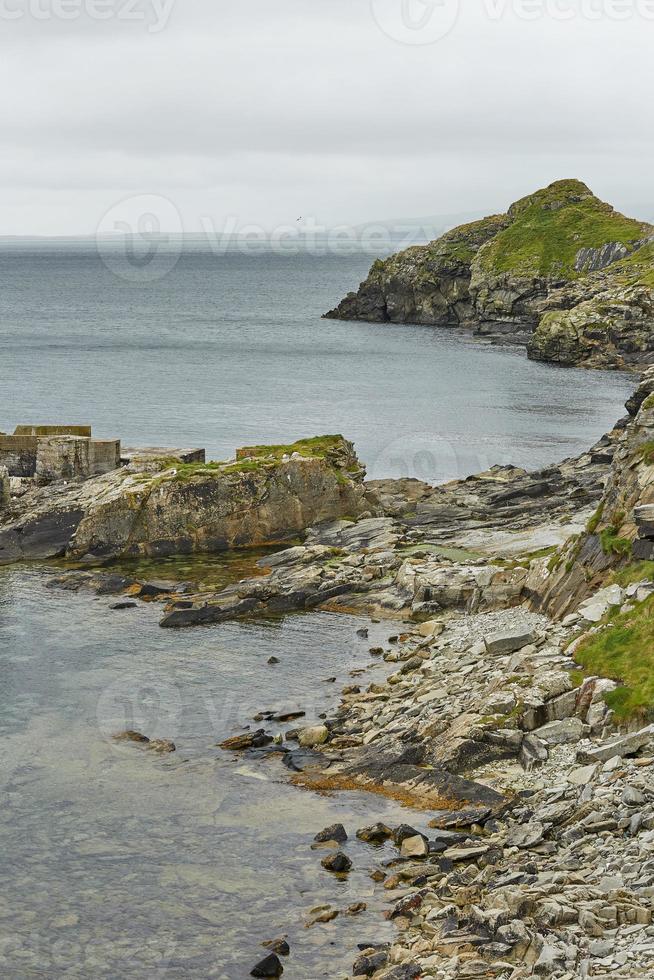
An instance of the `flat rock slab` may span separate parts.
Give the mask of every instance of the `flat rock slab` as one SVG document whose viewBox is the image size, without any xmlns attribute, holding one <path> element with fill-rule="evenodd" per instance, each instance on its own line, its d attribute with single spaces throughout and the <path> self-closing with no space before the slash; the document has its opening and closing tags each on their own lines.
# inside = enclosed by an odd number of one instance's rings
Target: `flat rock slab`
<svg viewBox="0 0 654 980">
<path fill-rule="evenodd" d="M 533 643 L 537 639 L 535 632 L 533 631 L 508 631 L 495 633 L 487 635 L 484 639 L 486 649 L 489 654 L 495 654 L 512 653 L 525 647 Z"/>
<path fill-rule="evenodd" d="M 601 744 L 595 748 L 583 749 L 576 755 L 579 762 L 591 764 L 599 762 L 606 762 L 614 758 L 620 758 L 634 754 L 649 743 L 654 741 L 654 724 L 609 742 Z"/>
<path fill-rule="evenodd" d="M 468 861 L 475 860 L 488 852 L 491 847 L 487 844 L 481 844 L 468 847 L 462 846 L 449 848 L 443 853 L 443 857 L 454 862 Z"/>
<path fill-rule="evenodd" d="M 580 718 L 573 717 L 553 721 L 535 730 L 532 734 L 548 745 L 554 745 L 573 744 L 579 741 L 582 737 L 584 726 Z"/>
</svg>

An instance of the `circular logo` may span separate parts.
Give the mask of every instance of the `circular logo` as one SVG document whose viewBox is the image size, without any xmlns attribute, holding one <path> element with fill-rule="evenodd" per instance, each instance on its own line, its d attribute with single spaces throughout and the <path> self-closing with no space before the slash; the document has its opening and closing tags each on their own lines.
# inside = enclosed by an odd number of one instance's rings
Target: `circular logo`
<svg viewBox="0 0 654 980">
<path fill-rule="evenodd" d="M 96 232 L 97 250 L 105 265 L 117 276 L 129 282 L 146 283 L 157 281 L 165 277 L 176 265 L 181 255 L 183 244 L 182 237 L 183 225 L 180 213 L 174 204 L 166 198 L 155 195 L 140 195 L 125 199 L 112 207 L 103 217 Z"/>
<path fill-rule="evenodd" d="M 158 679 L 134 678 L 117 681 L 103 691 L 97 703 L 97 720 L 102 735 L 117 747 L 129 745 L 129 742 L 116 741 L 115 736 L 128 732 L 140 733 L 150 739 L 174 739 L 178 732 L 182 716 L 182 702 L 178 688 L 172 684 Z"/>
<path fill-rule="evenodd" d="M 489 464 L 485 454 L 476 451 L 472 454 L 469 447 L 463 446 L 457 447 L 450 441 L 435 433 L 423 433 L 417 432 L 388 444 L 376 457 L 368 469 L 368 479 L 414 479 L 433 485 L 464 477 L 470 473 L 483 471 Z"/>
<path fill-rule="evenodd" d="M 441 40 L 452 31 L 458 19 L 460 7 L 460 0 L 371 0 L 372 13 L 380 29 L 390 38 L 398 42 L 409 45 L 429 45 Z"/>
</svg>

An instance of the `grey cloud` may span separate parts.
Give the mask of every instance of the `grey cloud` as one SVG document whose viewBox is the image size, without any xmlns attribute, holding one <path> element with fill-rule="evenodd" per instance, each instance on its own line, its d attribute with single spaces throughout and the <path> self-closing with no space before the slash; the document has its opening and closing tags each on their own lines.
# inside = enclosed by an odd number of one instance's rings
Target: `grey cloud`
<svg viewBox="0 0 654 980">
<path fill-rule="evenodd" d="M 0 84 L 6 96 L 0 108 L 0 202 L 11 234 L 38 227 L 39 208 L 48 231 L 86 232 L 117 196 L 154 192 L 178 200 L 190 226 L 203 214 L 236 214 L 270 225 L 301 204 L 328 222 L 373 220 L 382 215 L 496 210 L 535 186 L 561 176 L 578 175 L 623 206 L 649 199 L 649 167 L 654 140 L 647 122 L 654 67 L 649 52 L 654 22 L 526 22 L 509 15 L 496 22 L 483 13 L 485 0 L 462 7 L 456 27 L 440 42 L 422 47 L 398 43 L 378 29 L 368 0 L 241 0 L 177 0 L 165 29 L 155 35 L 135 23 L 0 21 Z M 36 205 L 17 191 L 39 189 Z M 138 0 L 143 10 L 153 0 Z"/>
</svg>

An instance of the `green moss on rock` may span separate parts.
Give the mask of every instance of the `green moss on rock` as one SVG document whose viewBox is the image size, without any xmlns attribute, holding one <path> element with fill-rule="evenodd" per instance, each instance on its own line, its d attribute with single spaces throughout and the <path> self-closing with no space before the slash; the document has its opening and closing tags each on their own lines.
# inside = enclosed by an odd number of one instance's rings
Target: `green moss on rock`
<svg viewBox="0 0 654 980">
<path fill-rule="evenodd" d="M 634 248 L 652 229 L 647 224 L 624 216 L 594 196 L 584 183 L 573 180 L 560 181 L 519 201 L 508 210 L 512 223 L 479 252 L 477 260 L 480 269 L 491 274 L 505 273 L 570 280 L 583 276 L 584 270 L 578 267 L 578 256 L 582 249 L 599 249 L 608 244 L 615 243 Z"/>
</svg>

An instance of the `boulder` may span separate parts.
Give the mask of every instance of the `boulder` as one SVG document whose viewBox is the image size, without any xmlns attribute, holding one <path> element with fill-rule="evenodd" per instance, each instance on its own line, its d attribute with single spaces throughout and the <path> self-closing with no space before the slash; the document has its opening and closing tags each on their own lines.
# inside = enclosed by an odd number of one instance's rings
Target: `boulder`
<svg viewBox="0 0 654 980">
<path fill-rule="evenodd" d="M 553 721 L 535 730 L 533 734 L 547 745 L 551 746 L 555 745 L 572 744 L 576 743 L 581 739 L 584 728 L 583 722 L 579 718 L 573 717 L 564 719 Z"/>
<path fill-rule="evenodd" d="M 314 841 L 321 843 L 332 841 L 339 843 L 345 842 L 348 838 L 347 832 L 342 824 L 335 824 L 326 828 L 314 836 Z"/>
<path fill-rule="evenodd" d="M 650 725 L 644 728 L 591 748 L 583 748 L 576 754 L 579 762 L 591 764 L 598 763 L 603 763 L 615 758 L 620 758 L 635 754 L 641 749 L 654 741 L 654 725 Z"/>
<path fill-rule="evenodd" d="M 313 748 L 323 744 L 328 740 L 329 734 L 327 727 L 323 725 L 319 725 L 306 728 L 301 730 L 298 737 L 299 745 L 303 748 Z"/>
<path fill-rule="evenodd" d="M 284 971 L 281 962 L 275 953 L 271 953 L 258 963 L 252 970 L 250 976 L 257 978 L 276 978 L 281 977 Z"/>
<path fill-rule="evenodd" d="M 528 645 L 533 643 L 536 637 L 533 631 L 518 630 L 501 632 L 487 635 L 484 639 L 487 652 L 492 655 L 499 654 L 512 653 Z"/>
<path fill-rule="evenodd" d="M 342 851 L 338 851 L 328 855 L 322 859 L 321 864 L 327 871 L 338 874 L 342 873 L 346 873 L 352 868 L 352 861 Z"/>
<path fill-rule="evenodd" d="M 429 845 L 425 838 L 420 835 L 407 838 L 402 842 L 400 850 L 401 857 L 406 858 L 419 858 L 426 857 L 429 853 Z"/>
<path fill-rule="evenodd" d="M 378 823 L 369 827 L 359 829 L 356 834 L 357 838 L 365 842 L 378 845 L 383 843 L 390 839 L 393 835 L 393 830 L 382 823 Z"/>
<path fill-rule="evenodd" d="M 267 941 L 262 944 L 265 948 L 270 949 L 272 953 L 282 956 L 288 956 L 290 953 L 290 947 L 287 941 L 284 937 Z"/>
<path fill-rule="evenodd" d="M 254 732 L 249 732 L 229 738 L 219 744 L 219 748 L 229 751 L 242 751 L 250 749 L 263 747 L 272 743 L 274 739 L 266 733 L 262 728 Z"/>
</svg>

